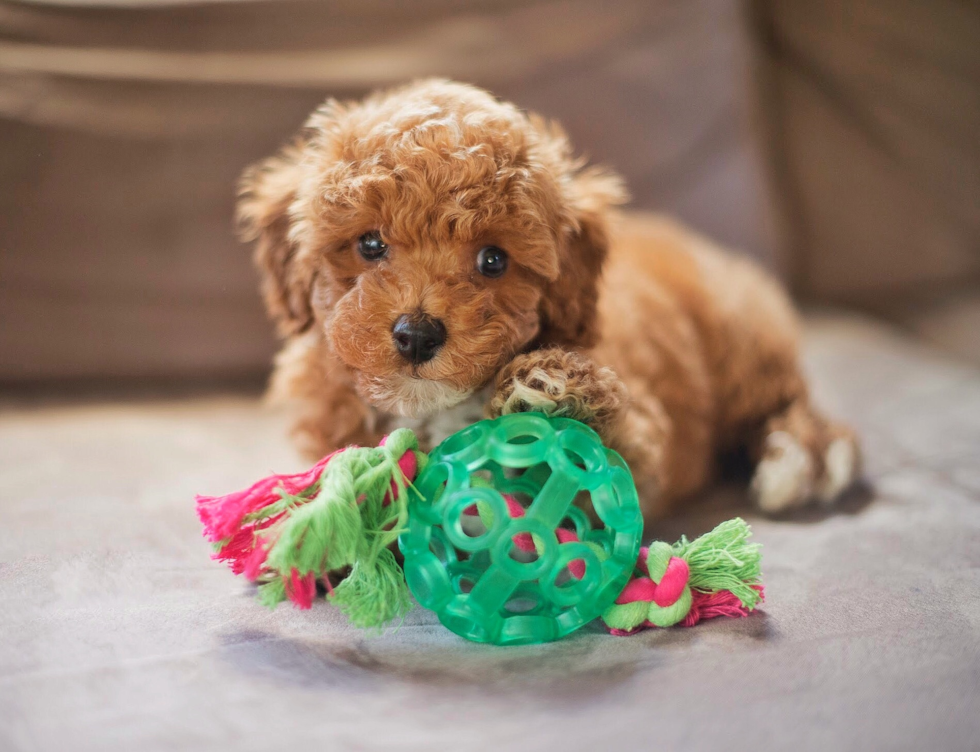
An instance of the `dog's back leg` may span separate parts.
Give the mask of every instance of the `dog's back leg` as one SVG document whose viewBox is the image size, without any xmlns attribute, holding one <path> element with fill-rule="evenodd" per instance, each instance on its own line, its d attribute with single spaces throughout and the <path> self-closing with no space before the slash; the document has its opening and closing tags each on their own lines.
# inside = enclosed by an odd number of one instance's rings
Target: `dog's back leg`
<svg viewBox="0 0 980 752">
<path fill-rule="evenodd" d="M 855 481 L 860 468 L 860 453 L 855 434 L 849 427 L 826 418 L 812 407 L 805 396 L 791 403 L 789 407 L 769 417 L 751 439 L 748 449 L 755 466 L 750 488 L 754 501 L 761 510 L 770 513 L 777 513 L 802 505 L 813 498 L 830 504 Z"/>
</svg>

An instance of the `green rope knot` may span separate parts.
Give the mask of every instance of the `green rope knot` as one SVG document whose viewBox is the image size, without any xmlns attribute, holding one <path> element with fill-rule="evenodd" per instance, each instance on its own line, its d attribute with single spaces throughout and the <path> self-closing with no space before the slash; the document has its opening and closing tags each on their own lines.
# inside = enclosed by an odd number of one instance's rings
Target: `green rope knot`
<svg viewBox="0 0 980 752">
<path fill-rule="evenodd" d="M 320 574 L 350 567 L 350 573 L 326 596 L 358 627 L 378 627 L 405 614 L 410 606 L 409 593 L 402 570 L 389 547 L 404 530 L 408 519 L 408 482 L 399 468 L 399 461 L 406 452 L 415 452 L 416 460 L 421 458 L 416 437 L 410 429 L 398 429 L 389 435 L 384 445 L 370 448 L 350 447 L 339 453 L 325 467 L 312 500 L 294 499 L 296 505 L 280 525 L 268 555 L 268 566 L 279 573 Z M 278 585 L 269 598 L 275 599 L 279 593 Z"/>
<path fill-rule="evenodd" d="M 690 542 L 684 537 L 672 546 L 663 542 L 652 543 L 638 563 L 633 579 L 628 583 L 615 603 L 602 615 L 606 625 L 617 634 L 627 634 L 647 626 L 666 627 L 681 623 L 689 626 L 704 618 L 719 616 L 742 616 L 752 611 L 762 599 L 760 545 L 747 542 L 752 531 L 743 520 L 737 518 L 722 523 L 708 533 Z"/>
<path fill-rule="evenodd" d="M 650 579 L 657 586 L 647 612 L 647 620 L 658 627 L 669 627 L 680 622 L 688 615 L 694 598 L 689 583 L 689 568 L 686 561 L 674 555 L 673 547 L 664 542 L 654 542 L 649 548 L 646 564 Z M 669 570 L 670 578 L 664 582 Z"/>
</svg>

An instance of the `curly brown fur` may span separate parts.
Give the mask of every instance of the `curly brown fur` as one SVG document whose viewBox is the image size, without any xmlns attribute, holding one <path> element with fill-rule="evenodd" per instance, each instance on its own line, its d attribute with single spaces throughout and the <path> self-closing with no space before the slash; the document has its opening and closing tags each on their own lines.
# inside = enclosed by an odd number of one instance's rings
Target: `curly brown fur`
<svg viewBox="0 0 980 752">
<path fill-rule="evenodd" d="M 469 86 L 431 79 L 352 103 L 329 101 L 312 115 L 296 141 L 244 174 L 239 209 L 243 238 L 254 240 L 267 308 L 287 341 L 276 363 L 272 393 L 298 407 L 296 430 L 309 454 L 319 455 L 349 443 L 371 443 L 397 423 L 411 422 L 430 443 L 474 417 L 474 402 L 490 415 L 526 409 L 570 415 L 591 423 L 632 464 L 648 518 L 705 485 L 718 451 L 745 445 L 760 464 L 752 487 L 762 508 L 775 512 L 815 496 L 834 497 L 858 471 L 854 435 L 812 411 L 798 363 L 796 318 L 779 286 L 752 265 L 723 253 L 703 239 L 660 217 L 612 212 L 626 197 L 618 177 L 576 160 L 561 128 Z M 393 343 L 393 326 L 401 315 L 425 316 L 443 323 L 447 339 L 430 360 L 409 363 Z M 506 250 L 510 265 L 499 279 L 478 272 L 477 254 L 488 245 Z M 389 248 L 383 259 L 368 262 L 358 253 L 358 237 L 375 231 Z"/>
</svg>

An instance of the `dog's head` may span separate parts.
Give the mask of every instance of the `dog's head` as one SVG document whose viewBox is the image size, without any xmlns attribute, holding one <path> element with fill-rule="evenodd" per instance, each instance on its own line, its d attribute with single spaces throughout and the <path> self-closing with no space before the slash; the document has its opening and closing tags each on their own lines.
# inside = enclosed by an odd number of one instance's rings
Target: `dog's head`
<svg viewBox="0 0 980 752">
<path fill-rule="evenodd" d="M 285 336 L 315 327 L 323 332 L 332 350 L 350 370 L 360 395 L 379 408 L 406 415 L 423 415 L 453 405 L 489 381 L 503 364 L 533 343 L 588 347 L 595 339 L 597 281 L 606 252 L 606 209 L 624 198 L 619 179 L 607 172 L 581 168 L 560 129 L 470 86 L 434 80 L 375 95 L 358 104 L 329 101 L 312 115 L 299 137 L 280 154 L 253 167 L 244 174 L 238 212 L 244 238 L 257 241 L 256 257 L 263 274 L 266 305 Z"/>
</svg>

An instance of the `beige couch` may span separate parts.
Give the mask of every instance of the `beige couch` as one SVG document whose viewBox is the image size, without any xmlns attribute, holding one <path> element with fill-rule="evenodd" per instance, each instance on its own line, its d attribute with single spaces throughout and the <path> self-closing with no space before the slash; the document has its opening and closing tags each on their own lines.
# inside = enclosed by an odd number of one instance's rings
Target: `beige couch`
<svg viewBox="0 0 980 752">
<path fill-rule="evenodd" d="M 766 149 L 770 190 L 778 209 L 783 267 L 796 290 L 817 299 L 859 306 L 888 316 L 933 342 L 980 363 L 980 122 L 980 9 L 974 4 L 940 0 L 873 0 L 865 3 L 840 0 L 800 3 L 755 0 L 748 4 L 760 126 Z"/>
<path fill-rule="evenodd" d="M 0 203 L 0 248 L 0 319 L 13 323 L 0 329 L 0 380 L 23 382 L 69 378 L 237 376 L 265 372 L 272 350 L 271 328 L 264 321 L 247 252 L 232 236 L 234 182 L 247 163 L 273 152 L 326 96 L 350 97 L 416 76 L 441 75 L 472 81 L 563 122 L 582 151 L 626 173 L 637 205 L 676 213 L 717 237 L 766 259 L 773 251 L 766 230 L 761 174 L 748 143 L 741 78 L 747 57 L 734 6 L 717 0 L 651 3 L 646 0 L 518 2 L 480 0 L 458 7 L 443 0 L 322 3 L 285 0 L 278 2 L 172 3 L 87 8 L 28 3 L 0 8 Z"/>
</svg>

